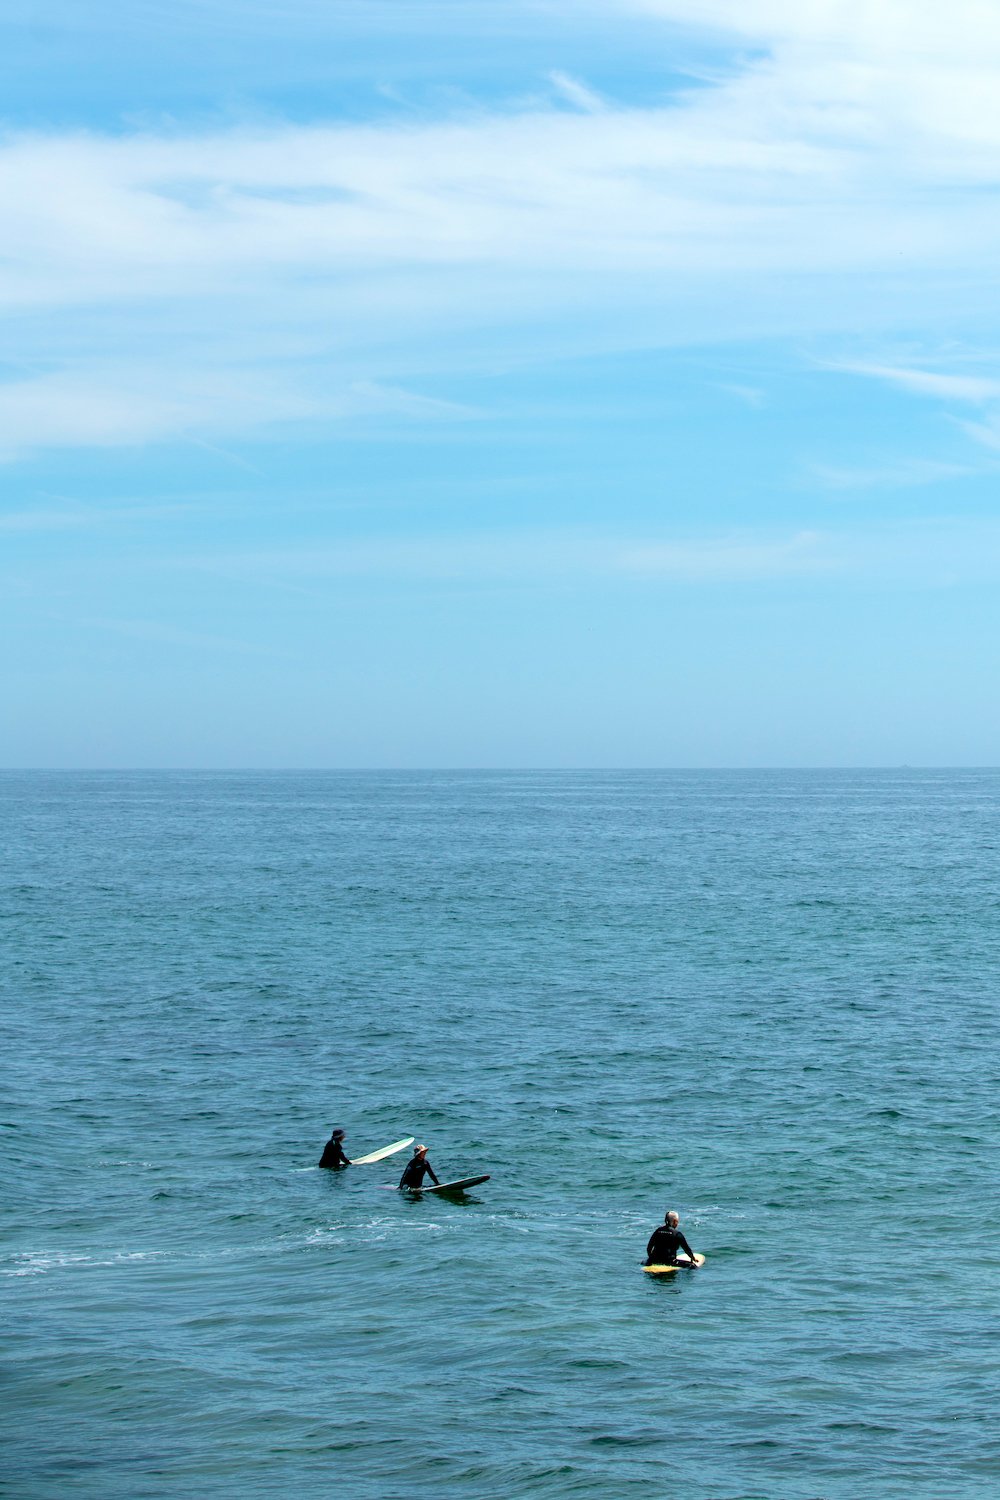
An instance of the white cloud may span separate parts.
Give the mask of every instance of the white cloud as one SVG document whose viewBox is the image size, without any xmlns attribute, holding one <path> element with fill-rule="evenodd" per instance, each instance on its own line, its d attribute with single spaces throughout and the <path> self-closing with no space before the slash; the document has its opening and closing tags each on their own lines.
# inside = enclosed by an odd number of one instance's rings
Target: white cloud
<svg viewBox="0 0 1000 1500">
<path fill-rule="evenodd" d="M 829 537 L 813 531 L 802 531 L 785 538 L 766 538 L 739 536 L 690 541 L 648 542 L 621 550 L 618 563 L 626 571 L 669 579 L 730 582 L 808 575 L 835 569 L 839 561 L 831 551 Z"/>
<path fill-rule="evenodd" d="M 720 389 L 733 396 L 744 405 L 756 410 L 762 409 L 768 403 L 765 391 L 758 387 L 737 383 L 726 382 L 720 385 Z"/>
<path fill-rule="evenodd" d="M 0 532 L 17 533 L 55 532 L 99 530 L 155 520 L 187 518 L 190 514 L 190 507 L 183 505 L 162 505 L 136 504 L 129 506 L 106 507 L 65 503 L 58 507 L 51 505 L 24 510 L 0 512 Z"/>
<path fill-rule="evenodd" d="M 935 587 L 954 581 L 1000 577 L 1000 523 L 975 519 L 933 518 L 847 528 L 777 530 L 764 528 L 669 535 L 617 535 L 570 529 L 539 529 L 458 535 L 356 537 L 336 545 L 209 553 L 177 560 L 176 565 L 259 585 L 285 586 L 322 580 L 369 581 L 376 578 L 434 586 L 528 586 L 552 581 L 625 584 L 631 587 L 794 583 L 853 582 Z"/>
<path fill-rule="evenodd" d="M 804 5 L 801 20 L 778 27 L 774 6 L 669 4 L 665 16 L 712 19 L 756 31 L 772 50 L 714 88 L 698 89 L 663 108 L 486 115 L 444 123 L 295 127 L 107 138 L 84 135 L 14 138 L 0 150 L 0 189 L 5 251 L 0 297 L 22 304 L 241 289 L 270 270 L 328 277 L 384 267 L 454 266 L 714 272 L 863 270 L 984 261 L 1000 241 L 1000 209 L 976 195 L 951 201 L 949 214 L 923 196 L 929 187 L 994 182 L 1000 174 L 1000 117 L 993 108 L 992 45 L 1000 46 L 1000 22 L 965 4 L 981 23 L 967 30 L 959 57 L 916 55 L 904 19 L 909 7 L 877 6 L 881 26 L 866 31 L 860 6 Z M 562 71 L 550 75 L 564 96 L 586 111 L 604 104 L 587 86 Z M 789 66 L 781 49 L 791 40 L 823 44 L 814 67 Z M 887 26 L 898 49 L 880 49 Z M 970 131 L 983 150 L 970 156 Z"/>
<path fill-rule="evenodd" d="M 928 459 L 913 458 L 891 463 L 866 467 L 849 467 L 815 464 L 810 467 L 808 476 L 809 480 L 833 491 L 865 491 L 873 489 L 906 489 L 974 475 L 981 471 L 971 466 L 947 463 Z"/>
<path fill-rule="evenodd" d="M 634 342 L 855 329 L 877 316 L 918 328 L 928 303 L 973 305 L 970 278 L 991 278 L 1000 250 L 1000 115 L 994 107 L 1000 12 L 975 0 L 958 0 L 944 11 L 925 0 L 885 0 L 869 7 L 832 1 L 622 0 L 610 14 L 643 8 L 683 27 L 716 27 L 731 43 L 759 49 L 717 80 L 657 108 L 615 108 L 566 71 L 550 74 L 566 108 L 470 114 L 462 120 L 329 126 L 282 125 L 195 132 L 21 135 L 0 144 L 0 306 L 10 314 L 8 347 L 44 372 L 0 387 L 0 446 L 8 454 L 51 443 L 135 444 L 182 433 L 248 432 L 268 423 L 334 420 L 372 404 L 433 420 L 428 398 L 405 395 L 406 376 L 443 357 L 460 367 L 489 326 L 506 327 L 510 357 L 525 357 L 558 327 L 582 351 L 610 338 Z M 873 365 L 864 372 L 943 399 L 992 401 L 991 381 Z M 335 398 L 315 396 L 316 361 L 344 368 Z M 280 342 L 303 349 L 275 363 Z M 671 27 L 664 27 L 663 62 L 669 62 Z"/>
<path fill-rule="evenodd" d="M 975 441 L 991 450 L 996 451 L 1000 450 L 1000 410 L 987 420 L 980 422 L 973 422 L 963 421 L 958 424 L 965 433 Z"/>
<path fill-rule="evenodd" d="M 607 107 L 606 101 L 597 93 L 579 80 L 560 70 L 553 70 L 548 75 L 557 92 L 568 102 L 585 113 L 595 114 L 604 112 Z"/>
<path fill-rule="evenodd" d="M 1000 122 L 991 104 L 1000 54 L 1000 11 L 986 0 L 957 0 L 945 7 L 933 0 L 878 0 L 866 5 L 854 0 L 709 0 L 621 0 L 624 12 L 641 10 L 688 27 L 711 28 L 732 39 L 753 42 L 762 52 L 709 103 L 722 104 L 734 121 L 740 114 L 751 128 L 765 126 L 802 140 L 838 140 L 864 154 L 874 177 L 895 178 L 896 189 L 905 181 L 962 182 L 995 178 Z"/>
<path fill-rule="evenodd" d="M 893 60 L 913 54 L 937 61 L 954 57 L 1000 58 L 1000 15 L 989 0 L 954 0 L 945 8 L 936 0 L 878 0 L 866 5 L 854 0 L 798 0 L 794 7 L 781 0 L 620 0 L 619 9 L 652 13 L 672 22 L 700 28 L 711 28 L 774 45 L 807 44 L 856 55 Z"/>
<path fill-rule="evenodd" d="M 9 460 L 37 448 L 85 445 L 99 447 L 158 442 L 178 437 L 204 442 L 204 432 L 265 431 L 286 422 L 327 424 L 388 417 L 417 422 L 466 421 L 479 415 L 473 408 L 412 393 L 400 387 L 368 380 L 349 382 L 312 369 L 310 380 L 302 373 L 268 370 L 245 372 L 232 366 L 193 368 L 175 364 L 165 368 L 137 359 L 133 366 L 86 366 L 0 384 L 0 458 Z"/>
<path fill-rule="evenodd" d="M 461 536 L 356 538 L 331 546 L 220 554 L 189 560 L 190 565 L 231 577 L 279 579 L 387 577 L 437 582 L 522 581 L 556 578 L 625 578 L 683 582 L 735 582 L 811 575 L 837 565 L 836 557 L 828 554 L 830 537 L 804 532 L 789 536 L 763 537 L 755 534 L 715 535 L 669 539 L 598 535 L 587 531 L 536 529 Z"/>
<path fill-rule="evenodd" d="M 822 150 L 792 142 L 725 138 L 685 111 L 623 111 L 596 117 L 552 112 L 442 126 L 325 129 L 296 127 L 175 139 L 21 139 L 0 150 L 0 206 L 5 224 L 0 303 L 16 306 L 247 292 L 276 274 L 331 278 L 405 268 L 468 266 L 540 271 L 787 268 L 800 262 L 805 231 L 817 266 L 854 262 L 861 247 L 850 231 L 834 245 L 795 223 L 804 198 L 822 212 L 820 184 L 837 166 Z M 896 247 L 871 244 L 865 263 L 885 262 Z"/>
<path fill-rule="evenodd" d="M 835 368 L 881 380 L 913 394 L 937 400 L 950 405 L 958 403 L 982 408 L 982 419 L 974 421 L 956 419 L 957 426 L 973 441 L 992 450 L 1000 449 L 1000 379 L 902 366 L 857 363 L 841 365 Z"/>
<path fill-rule="evenodd" d="M 839 365 L 842 370 L 879 379 L 915 394 L 922 395 L 948 402 L 959 402 L 986 404 L 1000 399 L 1000 380 L 907 367 L 860 363 Z"/>
</svg>

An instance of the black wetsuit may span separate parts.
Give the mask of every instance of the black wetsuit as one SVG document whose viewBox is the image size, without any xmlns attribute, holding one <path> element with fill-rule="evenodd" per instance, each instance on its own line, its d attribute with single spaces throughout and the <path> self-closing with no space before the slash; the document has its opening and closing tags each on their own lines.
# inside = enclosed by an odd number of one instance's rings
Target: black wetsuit
<svg viewBox="0 0 1000 1500">
<path fill-rule="evenodd" d="M 663 1264 L 668 1265 L 677 1264 L 677 1249 L 682 1249 L 692 1261 L 696 1258 L 681 1230 L 663 1224 L 654 1231 L 647 1246 L 647 1264 Z"/>
<path fill-rule="evenodd" d="M 325 1145 L 318 1165 L 322 1168 L 336 1169 L 351 1164 L 344 1152 L 341 1139 L 332 1137 Z"/>
<path fill-rule="evenodd" d="M 434 1183 L 438 1185 L 438 1180 L 425 1156 L 414 1156 L 408 1163 L 403 1173 L 399 1184 L 399 1188 L 420 1188 L 422 1184 L 425 1173 L 430 1175 Z"/>
</svg>

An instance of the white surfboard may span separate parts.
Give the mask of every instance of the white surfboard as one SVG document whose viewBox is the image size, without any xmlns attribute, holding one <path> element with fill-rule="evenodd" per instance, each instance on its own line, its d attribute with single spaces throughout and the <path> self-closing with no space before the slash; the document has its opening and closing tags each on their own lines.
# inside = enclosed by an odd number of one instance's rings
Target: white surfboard
<svg viewBox="0 0 1000 1500">
<path fill-rule="evenodd" d="M 414 1144 L 415 1137 L 408 1137 L 398 1141 L 365 1155 L 350 1159 L 353 1165 L 374 1163 L 392 1155 Z"/>
</svg>

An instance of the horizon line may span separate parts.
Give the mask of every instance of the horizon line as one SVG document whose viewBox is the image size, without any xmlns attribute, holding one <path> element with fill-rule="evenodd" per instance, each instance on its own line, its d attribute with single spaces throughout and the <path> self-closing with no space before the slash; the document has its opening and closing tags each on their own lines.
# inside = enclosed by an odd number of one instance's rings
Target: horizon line
<svg viewBox="0 0 1000 1500">
<path fill-rule="evenodd" d="M 109 774 L 221 774 L 283 775 L 478 774 L 679 774 L 706 773 L 739 774 L 800 772 L 999 771 L 1000 764 L 958 763 L 887 762 L 872 764 L 825 764 L 817 763 L 738 765 L 495 765 L 454 765 L 304 766 L 206 765 L 102 765 L 96 766 L 20 765 L 0 766 L 0 775 L 33 774 L 104 775 Z"/>
</svg>

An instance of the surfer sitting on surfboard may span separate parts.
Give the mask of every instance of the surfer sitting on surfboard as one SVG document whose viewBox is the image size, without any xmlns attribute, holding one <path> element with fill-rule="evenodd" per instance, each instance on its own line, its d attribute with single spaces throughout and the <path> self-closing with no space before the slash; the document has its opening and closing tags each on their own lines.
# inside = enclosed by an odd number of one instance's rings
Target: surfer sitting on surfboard
<svg viewBox="0 0 1000 1500">
<path fill-rule="evenodd" d="M 418 1189 L 422 1186 L 424 1175 L 428 1173 L 436 1186 L 439 1182 L 426 1157 L 427 1149 L 425 1145 L 419 1144 L 415 1146 L 413 1155 L 403 1172 L 399 1185 L 400 1189 L 407 1188 Z"/>
<path fill-rule="evenodd" d="M 345 1130 L 338 1128 L 332 1131 L 330 1139 L 325 1145 L 318 1165 L 322 1168 L 337 1169 L 351 1164 L 343 1149 L 342 1142 L 345 1136 Z"/>
<path fill-rule="evenodd" d="M 677 1265 L 677 1250 L 682 1249 L 694 1264 L 696 1256 L 679 1227 L 679 1215 L 674 1211 L 667 1211 L 663 1225 L 657 1227 L 650 1238 L 647 1247 L 647 1265 Z"/>
</svg>

